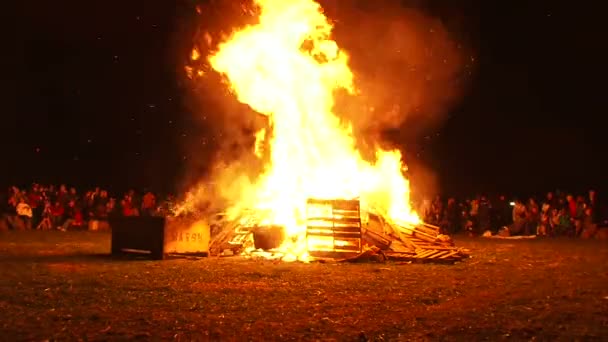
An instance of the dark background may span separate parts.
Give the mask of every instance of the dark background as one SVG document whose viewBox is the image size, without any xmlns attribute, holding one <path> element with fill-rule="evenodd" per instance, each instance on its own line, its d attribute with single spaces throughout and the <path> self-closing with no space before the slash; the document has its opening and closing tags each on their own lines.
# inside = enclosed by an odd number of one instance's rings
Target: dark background
<svg viewBox="0 0 608 342">
<path fill-rule="evenodd" d="M 3 161 L 0 171 L 2 185 L 38 182 L 70 183 L 80 186 L 99 185 L 119 190 L 129 187 L 149 187 L 161 191 L 174 191 L 194 158 L 204 163 L 212 152 L 205 149 L 204 141 L 216 139 L 220 133 L 211 126 L 204 126 L 187 105 L 188 88 L 181 75 L 197 20 L 192 1 L 82 1 L 65 0 L 53 2 L 26 2 L 17 6 L 2 58 L 4 62 L 1 150 Z M 606 168 L 604 110 L 598 66 L 601 59 L 599 48 L 603 45 L 601 21 L 591 19 L 591 8 L 558 1 L 523 1 L 439 0 L 414 2 L 428 13 L 448 20 L 455 15 L 466 19 L 463 35 L 474 52 L 477 70 L 463 99 L 453 107 L 444 125 L 413 141 L 397 130 L 389 136 L 421 161 L 438 174 L 441 191 L 446 194 L 467 195 L 477 192 L 527 193 L 559 188 L 579 191 L 589 187 L 603 187 Z M 200 152 L 190 145 L 200 142 Z"/>
</svg>

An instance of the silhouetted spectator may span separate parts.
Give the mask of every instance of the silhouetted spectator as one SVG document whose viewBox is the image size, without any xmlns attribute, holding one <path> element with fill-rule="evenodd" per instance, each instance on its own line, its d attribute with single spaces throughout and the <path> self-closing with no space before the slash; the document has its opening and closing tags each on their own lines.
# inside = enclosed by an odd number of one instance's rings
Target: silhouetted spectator
<svg viewBox="0 0 608 342">
<path fill-rule="evenodd" d="M 512 218 L 513 222 L 510 227 L 509 230 L 510 235 L 518 235 L 524 232 L 525 227 L 526 223 L 526 208 L 524 204 L 518 199 L 516 199 L 514 207 L 513 205 Z"/>
<path fill-rule="evenodd" d="M 485 196 L 481 196 L 479 201 L 478 214 L 478 225 L 477 234 L 483 234 L 486 230 L 490 230 L 491 226 L 491 205 Z"/>
</svg>

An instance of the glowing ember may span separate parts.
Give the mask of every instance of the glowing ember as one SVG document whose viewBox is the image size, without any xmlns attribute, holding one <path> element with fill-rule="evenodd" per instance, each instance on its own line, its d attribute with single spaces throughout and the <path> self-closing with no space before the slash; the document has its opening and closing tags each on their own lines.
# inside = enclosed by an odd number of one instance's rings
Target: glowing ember
<svg viewBox="0 0 608 342">
<path fill-rule="evenodd" d="M 348 65 L 348 56 L 331 38 L 332 27 L 317 3 L 312 0 L 255 0 L 260 9 L 259 23 L 235 32 L 209 59 L 211 67 L 226 77 L 237 99 L 268 117 L 270 130 L 256 133 L 256 155 L 270 154 L 269 162 L 264 172 L 251 186 L 243 187 L 230 199 L 236 202 L 235 210 L 252 209 L 264 215 L 263 224 L 281 225 L 286 228 L 287 238 L 281 249 L 293 259 L 305 260 L 307 256 L 307 245 L 304 237 L 306 229 L 306 202 L 308 198 L 327 199 L 360 199 L 363 212 L 370 209 L 396 222 L 418 223 L 419 219 L 409 206 L 409 182 L 404 178 L 400 152 L 377 149 L 375 162 L 365 161 L 356 148 L 351 126 L 343 123 L 333 112 L 334 101 L 333 92 L 341 88 L 354 93 L 353 75 Z"/>
</svg>

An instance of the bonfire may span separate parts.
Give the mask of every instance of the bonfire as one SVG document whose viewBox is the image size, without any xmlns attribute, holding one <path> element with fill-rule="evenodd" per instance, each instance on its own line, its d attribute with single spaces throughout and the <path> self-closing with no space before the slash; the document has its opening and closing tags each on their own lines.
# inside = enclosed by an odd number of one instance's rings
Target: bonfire
<svg viewBox="0 0 608 342">
<path fill-rule="evenodd" d="M 255 155 L 267 161 L 265 169 L 257 178 L 222 193 L 233 205 L 228 209 L 220 230 L 212 237 L 211 250 L 219 253 L 229 249 L 233 252 L 292 260 L 306 261 L 322 258 L 351 258 L 372 254 L 403 258 L 428 258 L 454 260 L 463 257 L 463 251 L 453 247 L 450 238 L 441 234 L 438 228 L 423 223 L 410 205 L 410 188 L 400 150 L 376 148 L 374 160 L 365 160 L 357 148 L 352 126 L 338 117 L 334 111 L 334 92 L 344 90 L 356 97 L 355 77 L 349 66 L 349 56 L 332 38 L 332 26 L 319 4 L 312 0 L 255 0 L 259 15 L 258 23 L 234 31 L 207 59 L 209 65 L 223 76 L 236 98 L 267 118 L 267 126 L 256 133 Z M 199 49 L 192 52 L 192 60 L 200 59 Z M 189 76 L 196 75 L 191 67 L 187 67 Z"/>
</svg>

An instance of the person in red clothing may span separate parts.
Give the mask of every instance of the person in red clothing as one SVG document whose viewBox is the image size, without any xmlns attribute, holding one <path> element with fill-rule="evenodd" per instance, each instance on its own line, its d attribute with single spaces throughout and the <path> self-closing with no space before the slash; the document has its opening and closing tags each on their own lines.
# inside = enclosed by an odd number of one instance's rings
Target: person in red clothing
<svg viewBox="0 0 608 342">
<path fill-rule="evenodd" d="M 147 192 L 143 197 L 141 214 L 145 216 L 151 216 L 153 215 L 156 208 L 156 200 L 155 195 L 151 192 Z"/>
<path fill-rule="evenodd" d="M 53 225 L 53 227 L 58 228 L 62 225 L 65 212 L 63 205 L 61 205 L 60 201 L 56 201 L 54 205 L 50 208 L 52 217 L 51 218 Z"/>
<path fill-rule="evenodd" d="M 566 207 L 571 227 L 575 227 L 573 231 L 570 232 L 574 234 L 574 236 L 578 236 L 580 229 L 579 225 L 580 226 L 579 222 L 577 222 L 577 218 L 578 206 L 576 201 L 573 195 L 571 194 L 567 194 L 566 199 L 565 207 Z"/>
<path fill-rule="evenodd" d="M 69 200 L 68 192 L 65 185 L 63 183 L 60 187 L 58 192 L 57 193 L 57 200 L 64 206 L 68 204 Z"/>
<path fill-rule="evenodd" d="M 27 202 L 31 208 L 33 213 L 32 220 L 33 227 L 37 227 L 42 220 L 42 214 L 44 207 L 43 199 L 41 194 L 39 185 L 34 183 L 31 188 L 27 195 Z"/>
<path fill-rule="evenodd" d="M 73 218 L 74 216 L 74 221 L 72 222 L 72 226 L 78 227 L 82 227 L 84 223 L 83 214 L 81 209 L 77 206 L 74 209 L 74 213 Z"/>
<path fill-rule="evenodd" d="M 134 211 L 130 200 L 127 196 L 124 197 L 126 198 L 121 201 L 122 212 L 123 216 L 133 216 L 134 213 L 132 212 Z"/>
<path fill-rule="evenodd" d="M 572 220 L 573 219 L 577 216 L 577 203 L 572 194 L 568 194 L 566 197 L 567 202 L 568 212 Z"/>
<path fill-rule="evenodd" d="M 66 231 L 73 227 L 81 227 L 83 224 L 83 216 L 81 208 L 77 205 L 75 201 L 72 200 L 68 202 L 68 205 L 65 211 L 65 215 L 66 219 L 62 226 L 61 230 Z"/>
</svg>

